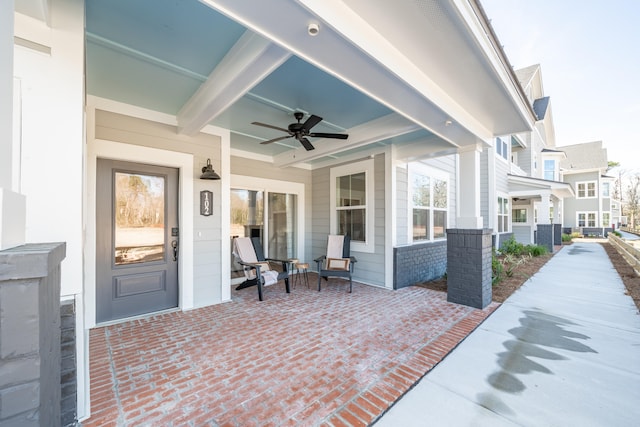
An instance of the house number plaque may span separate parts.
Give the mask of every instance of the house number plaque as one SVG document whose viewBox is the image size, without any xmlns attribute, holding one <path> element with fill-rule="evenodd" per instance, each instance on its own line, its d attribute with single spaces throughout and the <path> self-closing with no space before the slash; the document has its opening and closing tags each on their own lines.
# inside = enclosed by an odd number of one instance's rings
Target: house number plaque
<svg viewBox="0 0 640 427">
<path fill-rule="evenodd" d="M 200 191 L 200 214 L 204 216 L 208 216 L 212 215 L 212 192 L 207 190 Z"/>
</svg>

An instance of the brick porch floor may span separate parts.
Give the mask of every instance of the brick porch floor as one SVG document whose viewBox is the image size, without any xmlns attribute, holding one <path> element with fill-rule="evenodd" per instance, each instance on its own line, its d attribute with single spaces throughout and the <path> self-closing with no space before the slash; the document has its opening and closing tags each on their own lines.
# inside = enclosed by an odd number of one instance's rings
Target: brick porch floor
<svg viewBox="0 0 640 427">
<path fill-rule="evenodd" d="M 286 295 L 283 282 L 265 289 L 265 301 L 258 302 L 256 287 L 232 292 L 232 302 L 184 312 L 175 312 L 90 330 L 90 355 L 92 416 L 82 426 L 278 426 L 283 425 L 362 426 L 370 424 L 448 353 L 498 306 L 494 302 L 483 311 L 446 302 L 446 294 L 417 287 L 391 291 L 354 283 L 353 294 L 347 294 L 347 283 L 333 278 L 320 293 L 313 289 L 315 276 L 310 275 L 312 290 L 299 285 Z"/>
</svg>

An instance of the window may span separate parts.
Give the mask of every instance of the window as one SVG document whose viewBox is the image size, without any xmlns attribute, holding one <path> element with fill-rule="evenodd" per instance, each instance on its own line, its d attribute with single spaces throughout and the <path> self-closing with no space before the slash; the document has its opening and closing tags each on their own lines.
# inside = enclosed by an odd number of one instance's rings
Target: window
<svg viewBox="0 0 640 427">
<path fill-rule="evenodd" d="M 448 212 L 448 181 L 445 175 L 437 173 L 428 169 L 417 166 L 410 168 L 410 189 L 411 193 L 410 206 L 412 217 L 412 241 L 432 240 L 444 238 L 446 233 Z"/>
<path fill-rule="evenodd" d="M 607 227 L 611 226 L 610 215 L 610 213 L 608 212 L 603 212 L 602 217 L 602 225 L 603 227 Z"/>
<path fill-rule="evenodd" d="M 603 182 L 602 185 L 602 197 L 610 197 L 610 183 L 608 182 Z"/>
<path fill-rule="evenodd" d="M 508 221 L 509 203 L 508 198 L 498 197 L 498 210 L 497 208 L 498 216 L 498 232 L 500 233 L 508 231 Z"/>
<path fill-rule="evenodd" d="M 611 207 L 613 210 L 617 209 L 617 204 L 613 203 L 612 203 Z"/>
<path fill-rule="evenodd" d="M 595 227 L 596 225 L 596 213 L 594 212 L 578 212 L 577 215 L 577 221 L 578 227 Z"/>
<path fill-rule="evenodd" d="M 509 158 L 508 151 L 508 147 L 507 140 L 502 138 L 498 137 L 495 142 L 496 149 L 496 153 L 501 157 L 508 161 Z"/>
<path fill-rule="evenodd" d="M 352 251 L 369 252 L 374 252 L 374 200 L 373 181 L 374 167 L 373 158 L 365 161 L 337 167 L 331 169 L 330 174 L 331 185 L 330 192 L 333 213 L 330 220 L 330 229 L 332 233 L 348 235 L 351 237 L 351 247 Z"/>
<path fill-rule="evenodd" d="M 366 242 L 366 172 L 361 172 L 354 174 L 337 177 L 336 190 L 337 233 L 343 235 L 350 235 L 353 242 Z"/>
<path fill-rule="evenodd" d="M 527 209 L 513 209 L 512 212 L 512 217 L 513 223 L 526 223 L 527 221 Z"/>
<path fill-rule="evenodd" d="M 596 181 L 591 181 L 589 182 L 577 182 L 577 198 L 596 198 Z"/>
<path fill-rule="evenodd" d="M 555 180 L 555 160 L 544 160 L 544 179 L 549 180 Z"/>
</svg>

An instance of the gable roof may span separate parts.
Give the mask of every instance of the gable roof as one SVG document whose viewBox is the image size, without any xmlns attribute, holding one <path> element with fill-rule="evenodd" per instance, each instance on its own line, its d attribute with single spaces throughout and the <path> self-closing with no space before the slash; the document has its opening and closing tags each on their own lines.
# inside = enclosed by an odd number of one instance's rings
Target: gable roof
<svg viewBox="0 0 640 427">
<path fill-rule="evenodd" d="M 516 76 L 523 87 L 526 87 L 531 81 L 536 72 L 540 66 L 539 64 L 535 64 L 521 69 L 515 70 Z"/>
<path fill-rule="evenodd" d="M 560 167 L 566 171 L 572 171 L 595 169 L 606 169 L 608 165 L 607 149 L 602 148 L 602 141 L 596 141 L 594 142 L 585 143 L 556 147 L 556 148 L 565 152 L 567 157 L 560 162 Z"/>
</svg>

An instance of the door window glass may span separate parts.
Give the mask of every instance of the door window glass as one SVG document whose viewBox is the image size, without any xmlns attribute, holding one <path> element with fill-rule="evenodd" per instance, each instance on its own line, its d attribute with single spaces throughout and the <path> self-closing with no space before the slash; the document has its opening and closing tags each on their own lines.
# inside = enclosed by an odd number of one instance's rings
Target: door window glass
<svg viewBox="0 0 640 427">
<path fill-rule="evenodd" d="M 165 260 L 165 177 L 121 172 L 115 172 L 114 235 L 114 265 L 122 265 Z"/>
</svg>

